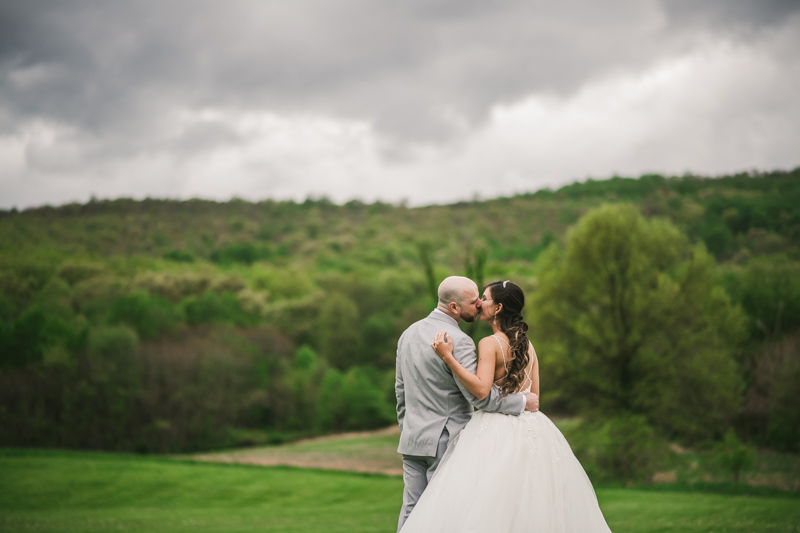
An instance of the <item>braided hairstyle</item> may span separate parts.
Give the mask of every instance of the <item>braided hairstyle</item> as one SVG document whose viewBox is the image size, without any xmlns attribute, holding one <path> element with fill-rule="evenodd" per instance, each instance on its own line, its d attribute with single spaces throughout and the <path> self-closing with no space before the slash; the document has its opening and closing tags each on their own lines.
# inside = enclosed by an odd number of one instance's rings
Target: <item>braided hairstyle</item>
<svg viewBox="0 0 800 533">
<path fill-rule="evenodd" d="M 507 374 L 500 388 L 504 396 L 515 391 L 526 378 L 525 371 L 530 361 L 529 344 L 527 333 L 529 326 L 523 319 L 521 312 L 524 306 L 524 293 L 518 285 L 509 281 L 498 281 L 486 285 L 484 289 L 489 288 L 493 301 L 497 304 L 503 304 L 502 310 L 497 314 L 497 318 L 500 322 L 500 330 L 507 335 L 511 347 Z"/>
</svg>

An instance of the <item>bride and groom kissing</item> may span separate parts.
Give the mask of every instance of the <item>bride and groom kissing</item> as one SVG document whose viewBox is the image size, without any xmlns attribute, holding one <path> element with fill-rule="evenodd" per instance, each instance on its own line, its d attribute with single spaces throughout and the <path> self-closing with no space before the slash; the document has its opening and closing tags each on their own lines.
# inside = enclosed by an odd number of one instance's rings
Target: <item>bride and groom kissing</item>
<svg viewBox="0 0 800 533">
<path fill-rule="evenodd" d="M 438 288 L 438 306 L 425 318 L 408 327 L 398 341 L 395 385 L 398 421 L 401 433 L 398 451 L 403 457 L 404 494 L 397 532 L 481 532 L 609 532 L 591 483 L 564 437 L 548 417 L 539 411 L 539 362 L 523 321 L 524 293 L 519 286 L 507 280 L 488 284 L 481 295 L 476 284 L 469 278 L 454 276 L 446 278 Z M 493 334 L 479 341 L 477 352 L 473 340 L 459 329 L 460 321 L 472 322 L 479 319 L 492 325 Z"/>
</svg>

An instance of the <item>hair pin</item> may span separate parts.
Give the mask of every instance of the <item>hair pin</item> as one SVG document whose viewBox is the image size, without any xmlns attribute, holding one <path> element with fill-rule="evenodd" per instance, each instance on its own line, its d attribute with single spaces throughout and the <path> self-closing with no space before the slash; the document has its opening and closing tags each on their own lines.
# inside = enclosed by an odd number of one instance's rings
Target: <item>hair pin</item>
<svg viewBox="0 0 800 533">
<path fill-rule="evenodd" d="M 503 287 L 506 288 L 506 284 L 511 280 L 507 280 L 503 282 Z"/>
</svg>

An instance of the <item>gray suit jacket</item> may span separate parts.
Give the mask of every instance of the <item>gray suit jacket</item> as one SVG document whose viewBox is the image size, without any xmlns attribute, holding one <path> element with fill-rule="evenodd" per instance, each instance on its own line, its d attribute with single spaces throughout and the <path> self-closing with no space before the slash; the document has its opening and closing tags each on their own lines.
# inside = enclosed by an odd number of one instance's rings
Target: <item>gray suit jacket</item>
<svg viewBox="0 0 800 533">
<path fill-rule="evenodd" d="M 398 452 L 405 455 L 436 457 L 438 440 L 445 426 L 451 436 L 457 434 L 470 420 L 474 407 L 487 411 L 518 415 L 525 409 L 525 397 L 521 394 L 510 394 L 503 398 L 498 388 L 493 386 L 489 396 L 483 400 L 479 400 L 468 391 L 430 346 L 437 333 L 445 329 L 454 342 L 454 356 L 468 371 L 475 373 L 477 366 L 476 348 L 471 338 L 460 330 L 455 320 L 442 312 L 434 310 L 428 317 L 411 325 L 399 339 L 397 352 L 395 389 L 397 401 L 397 413 L 401 434 Z"/>
</svg>

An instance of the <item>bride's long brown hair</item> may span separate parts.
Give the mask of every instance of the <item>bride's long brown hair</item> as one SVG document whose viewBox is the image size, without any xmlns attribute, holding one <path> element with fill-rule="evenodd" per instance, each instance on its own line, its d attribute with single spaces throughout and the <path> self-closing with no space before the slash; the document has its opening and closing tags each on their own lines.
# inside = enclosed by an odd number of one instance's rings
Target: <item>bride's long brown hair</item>
<svg viewBox="0 0 800 533">
<path fill-rule="evenodd" d="M 489 288 L 494 303 L 504 305 L 496 317 L 500 322 L 500 329 L 509 339 L 510 349 L 507 374 L 500 388 L 504 396 L 515 391 L 526 378 L 525 371 L 530 361 L 529 348 L 527 333 L 529 326 L 523 319 L 521 312 L 525 304 L 523 291 L 519 286 L 509 281 L 498 281 L 486 285 L 484 289 Z"/>
</svg>

